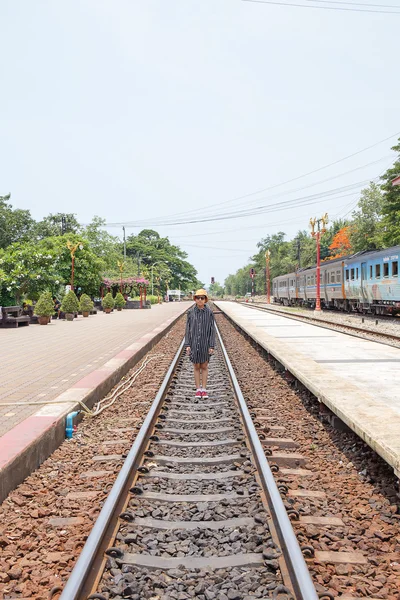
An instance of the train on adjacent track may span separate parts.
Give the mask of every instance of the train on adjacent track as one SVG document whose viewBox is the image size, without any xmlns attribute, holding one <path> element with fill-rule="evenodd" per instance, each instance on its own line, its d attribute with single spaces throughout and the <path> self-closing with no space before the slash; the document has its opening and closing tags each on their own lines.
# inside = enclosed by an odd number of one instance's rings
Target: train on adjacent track
<svg viewBox="0 0 400 600">
<path fill-rule="evenodd" d="M 321 263 L 320 278 L 320 290 L 321 306 L 330 309 L 335 309 L 348 312 L 356 312 L 380 315 L 388 314 L 393 315 L 400 313 L 400 298 L 399 265 L 400 245 L 382 250 L 365 251 Z M 288 306 L 315 306 L 317 294 L 317 266 L 312 266 L 273 278 L 273 294 L 274 302 Z"/>
</svg>

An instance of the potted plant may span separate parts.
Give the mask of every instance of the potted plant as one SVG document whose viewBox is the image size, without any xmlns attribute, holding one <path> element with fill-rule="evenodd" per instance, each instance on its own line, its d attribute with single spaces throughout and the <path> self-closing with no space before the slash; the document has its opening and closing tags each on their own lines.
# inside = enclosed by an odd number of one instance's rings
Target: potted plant
<svg viewBox="0 0 400 600">
<path fill-rule="evenodd" d="M 43 292 L 39 298 L 35 306 L 34 313 L 38 317 L 38 321 L 40 325 L 47 325 L 55 311 L 53 300 L 50 292 Z"/>
<path fill-rule="evenodd" d="M 114 299 L 111 293 L 109 291 L 105 296 L 102 301 L 102 305 L 105 313 L 107 314 L 111 312 L 111 311 L 114 307 L 115 304 Z"/>
<path fill-rule="evenodd" d="M 80 309 L 82 313 L 83 317 L 89 317 L 89 313 L 92 311 L 94 304 L 90 298 L 87 294 L 82 294 L 79 305 Z"/>
<path fill-rule="evenodd" d="M 118 311 L 121 311 L 124 306 L 125 306 L 126 302 L 121 292 L 118 292 L 115 298 L 115 305 Z"/>
<path fill-rule="evenodd" d="M 64 312 L 68 321 L 72 321 L 74 319 L 75 313 L 77 313 L 79 309 L 79 302 L 74 292 L 71 289 L 65 296 L 62 302 L 61 307 L 61 311 Z"/>
</svg>

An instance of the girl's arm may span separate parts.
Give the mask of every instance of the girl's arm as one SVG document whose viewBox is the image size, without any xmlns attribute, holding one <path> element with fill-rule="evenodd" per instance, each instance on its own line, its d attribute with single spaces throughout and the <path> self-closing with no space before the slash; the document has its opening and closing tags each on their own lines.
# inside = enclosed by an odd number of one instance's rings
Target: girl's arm
<svg viewBox="0 0 400 600">
<path fill-rule="evenodd" d="M 210 329 L 209 336 L 209 348 L 210 348 L 214 349 L 215 345 L 215 318 L 213 312 L 211 311 Z"/>
<path fill-rule="evenodd" d="M 187 315 L 186 327 L 185 334 L 185 345 L 186 347 L 190 347 L 191 342 L 190 339 L 190 312 L 188 312 Z"/>
</svg>

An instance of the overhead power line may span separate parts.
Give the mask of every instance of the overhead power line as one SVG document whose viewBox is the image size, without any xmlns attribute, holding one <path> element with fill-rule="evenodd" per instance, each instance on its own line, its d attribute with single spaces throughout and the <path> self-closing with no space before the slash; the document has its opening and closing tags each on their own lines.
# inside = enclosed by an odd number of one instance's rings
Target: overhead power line
<svg viewBox="0 0 400 600">
<path fill-rule="evenodd" d="M 203 214 L 205 210 L 228 204 L 232 204 L 240 200 L 248 198 L 252 196 L 273 190 L 277 188 L 299 180 L 329 168 L 352 158 L 370 150 L 391 139 L 400 136 L 400 131 L 399 131 L 370 145 L 343 157 L 332 162 L 302 174 L 279 183 L 231 199 L 205 206 L 203 204 L 200 208 L 182 212 L 170 214 L 169 218 L 195 214 L 201 211 Z M 137 221 L 134 223 L 107 223 L 106 225 L 110 227 L 119 227 L 123 225 L 128 225 L 132 227 L 139 226 L 144 221 Z M 151 221 L 154 223 L 157 221 Z"/>
<path fill-rule="evenodd" d="M 389 158 L 389 156 L 385 156 L 377 160 L 371 162 L 330 177 L 322 179 L 310 184 L 300 187 L 276 193 L 266 197 L 253 200 L 254 201 L 244 203 L 245 208 L 249 210 L 250 205 L 260 201 L 270 200 L 296 193 L 339 178 L 378 163 Z M 160 217 L 152 221 L 155 225 L 159 222 L 165 221 L 165 217 Z M 225 213 L 211 212 L 205 216 L 218 216 Z M 143 223 L 149 221 L 146 219 L 136 221 L 136 225 L 139 226 Z M 204 214 L 204 209 L 200 211 Z"/>
<path fill-rule="evenodd" d="M 286 2 L 281 2 L 269 0 L 241 0 L 244 2 L 259 3 L 264 4 L 286 6 L 313 9 L 326 10 L 343 11 L 365 13 L 392 14 L 396 14 L 400 15 L 400 11 L 386 11 L 370 9 L 352 8 L 347 8 L 336 6 L 316 6 L 303 4 L 299 4 Z"/>
<path fill-rule="evenodd" d="M 368 3 L 348 2 L 339 0 L 304 0 L 307 2 L 311 2 L 327 4 L 339 4 L 347 6 L 363 6 L 367 7 L 390 8 L 400 9 L 400 4 L 394 5 L 393 5 L 372 4 Z"/>
<path fill-rule="evenodd" d="M 213 216 L 195 217 L 191 219 L 183 219 L 174 221 L 168 220 L 158 223 L 158 226 L 167 226 L 214 221 L 235 219 L 236 218 L 252 216 L 289 209 L 313 203 L 314 200 L 318 202 L 326 198 L 333 198 L 338 195 L 347 191 L 353 190 L 369 183 L 372 179 L 368 179 L 348 185 L 336 188 L 315 194 L 294 199 L 283 202 L 267 205 L 263 205 L 250 209 L 240 210 Z M 140 226 L 154 226 L 152 220 L 140 225 Z M 137 223 L 127 224 L 135 228 L 139 226 Z M 108 226 L 121 226 L 121 223 L 116 223 Z"/>
</svg>

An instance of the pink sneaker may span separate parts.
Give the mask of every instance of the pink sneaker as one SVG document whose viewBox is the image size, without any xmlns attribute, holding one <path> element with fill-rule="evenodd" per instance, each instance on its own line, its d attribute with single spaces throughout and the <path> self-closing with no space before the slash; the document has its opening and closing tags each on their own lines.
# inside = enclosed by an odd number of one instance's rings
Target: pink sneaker
<svg viewBox="0 0 400 600">
<path fill-rule="evenodd" d="M 201 390 L 197 390 L 195 394 L 195 398 L 197 398 L 201 399 L 202 398 L 202 394 Z"/>
<path fill-rule="evenodd" d="M 207 390 L 203 389 L 201 393 L 202 397 L 202 398 L 207 399 L 209 398 Z"/>
</svg>

